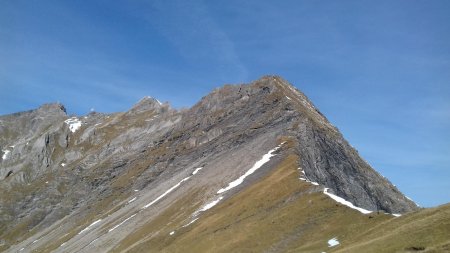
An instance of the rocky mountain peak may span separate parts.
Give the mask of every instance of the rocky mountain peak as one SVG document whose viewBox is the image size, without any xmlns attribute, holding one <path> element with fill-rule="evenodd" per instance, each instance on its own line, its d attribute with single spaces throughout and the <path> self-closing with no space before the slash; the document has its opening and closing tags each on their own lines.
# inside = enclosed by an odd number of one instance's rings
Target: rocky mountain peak
<svg viewBox="0 0 450 253">
<path fill-rule="evenodd" d="M 130 114 L 138 114 L 152 110 L 159 111 L 163 108 L 169 106 L 166 104 L 161 103 L 158 99 L 149 96 L 145 96 L 134 105 L 132 107 L 128 112 Z"/>
<path fill-rule="evenodd" d="M 356 206 L 372 211 L 383 210 L 394 214 L 416 210 L 416 206 L 402 194 L 387 180 L 370 167 L 316 108 L 305 95 L 279 76 L 265 76 L 249 84 L 226 85 L 211 92 L 190 109 L 177 111 L 151 97 L 144 97 L 127 112 L 110 114 L 93 113 L 83 117 L 68 118 L 61 104 L 47 104 L 36 110 L 0 117 L 0 145 L 4 158 L 0 163 L 0 191 L 5 192 L 0 198 L 0 236 L 6 238 L 8 244 L 15 244 L 17 233 L 26 238 L 28 232 L 17 232 L 27 220 L 14 217 L 33 217 L 28 228 L 43 232 L 43 243 L 64 234 L 71 235 L 49 248 L 64 251 L 63 242 L 70 240 L 77 242 L 80 234 L 92 224 L 106 227 L 97 236 L 124 238 L 128 232 L 118 233 L 115 227 L 132 219 L 144 223 L 156 218 L 174 203 L 187 199 L 185 212 L 176 215 L 183 218 L 181 226 L 188 224 L 192 217 L 211 208 L 210 203 L 223 202 L 255 183 L 269 173 L 277 172 L 288 161 L 287 168 L 297 186 L 306 187 L 296 198 L 313 192 L 325 198 L 324 192 L 344 198 Z M 261 158 L 265 164 L 254 176 L 248 174 Z M 88 241 L 75 247 L 68 252 L 79 252 L 85 245 L 90 250 L 94 250 Z M 58 231 L 50 235 L 44 233 L 49 227 Z M 61 219 L 65 219 L 63 226 L 55 227 Z M 32 246 L 46 248 L 46 245 L 37 244 Z M 245 175 L 248 179 L 235 181 Z M 309 184 L 304 186 L 299 177 Z M 220 189 L 227 189 L 232 186 L 225 194 Z M 103 244 L 107 249 L 112 244 Z M 111 216 L 105 214 L 111 211 Z"/>
<path fill-rule="evenodd" d="M 276 115 L 282 115 L 290 117 L 294 115 L 307 119 L 315 123 L 319 127 L 338 134 L 338 131 L 301 91 L 280 76 L 272 75 L 266 75 L 257 80 L 247 84 L 242 84 L 232 85 L 228 84 L 214 90 L 209 94 L 201 99 L 190 111 L 195 114 L 207 112 L 215 112 L 220 113 L 225 111 L 230 112 L 245 108 L 252 107 L 254 112 L 261 116 L 268 113 L 272 114 L 269 118 L 264 116 L 265 119 L 271 119 Z M 265 122 L 258 122 L 262 124 Z"/>
<path fill-rule="evenodd" d="M 66 109 L 64 105 L 58 102 L 59 103 L 50 103 L 44 104 L 38 108 L 38 111 L 45 114 L 46 113 L 55 113 L 61 115 L 67 115 L 67 113 Z"/>
</svg>

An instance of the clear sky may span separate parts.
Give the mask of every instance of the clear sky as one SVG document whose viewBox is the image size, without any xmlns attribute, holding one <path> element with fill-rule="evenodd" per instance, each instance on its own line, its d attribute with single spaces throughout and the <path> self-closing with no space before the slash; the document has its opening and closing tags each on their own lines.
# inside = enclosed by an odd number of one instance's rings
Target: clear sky
<svg viewBox="0 0 450 253">
<path fill-rule="evenodd" d="M 146 94 L 171 103 L 175 107 L 189 107 L 213 89 L 226 83 L 242 83 L 252 81 L 266 74 L 279 74 L 304 92 L 373 167 L 387 177 L 407 195 L 423 206 L 432 206 L 450 202 L 450 1 L 419 0 L 413 1 L 297 1 L 239 1 L 235 0 L 201 1 L 38 1 L 0 0 L 0 115 L 35 108 L 46 102 L 62 102 L 70 113 L 85 114 L 92 108 L 100 112 L 125 111 Z"/>
</svg>

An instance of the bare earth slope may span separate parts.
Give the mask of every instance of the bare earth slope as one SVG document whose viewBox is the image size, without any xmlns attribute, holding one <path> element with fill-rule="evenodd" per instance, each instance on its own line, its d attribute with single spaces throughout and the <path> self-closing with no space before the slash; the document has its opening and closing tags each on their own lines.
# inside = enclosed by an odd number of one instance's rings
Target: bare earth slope
<svg viewBox="0 0 450 253">
<path fill-rule="evenodd" d="M 62 105 L 50 104 L 29 112 L 0 116 L 0 145 L 2 152 L 0 165 L 0 250 L 8 251 L 47 252 L 165 251 L 170 252 L 188 249 L 192 252 L 211 251 L 258 251 L 279 252 L 299 249 L 304 252 L 327 249 L 327 239 L 337 235 L 343 244 L 330 250 L 344 249 L 346 238 L 352 237 L 351 231 L 366 230 L 388 221 L 401 219 L 385 213 L 403 213 L 418 210 L 417 206 L 368 165 L 302 93 L 280 77 L 266 76 L 250 84 L 240 85 L 227 85 L 212 92 L 190 109 L 180 111 L 147 96 L 126 112 L 111 114 L 92 113 L 83 117 L 68 117 Z M 326 187 L 327 193 L 339 196 L 359 207 L 376 212 L 364 214 L 338 203 L 323 192 Z"/>
</svg>

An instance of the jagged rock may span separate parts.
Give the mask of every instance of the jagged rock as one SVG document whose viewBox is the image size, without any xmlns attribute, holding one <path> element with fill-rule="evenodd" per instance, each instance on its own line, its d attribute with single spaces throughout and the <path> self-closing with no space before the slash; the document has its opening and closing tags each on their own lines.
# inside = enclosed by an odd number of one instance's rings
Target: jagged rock
<svg viewBox="0 0 450 253">
<path fill-rule="evenodd" d="M 403 195 L 387 180 L 370 167 L 346 141 L 336 128 L 320 113 L 306 96 L 279 76 L 266 76 L 250 84 L 227 85 L 204 97 L 189 110 L 177 110 L 150 97 L 145 97 L 127 112 L 111 114 L 92 113 L 69 121 L 64 106 L 57 104 L 47 104 L 35 110 L 0 117 L 0 145 L 3 150 L 12 145 L 10 157 L 0 161 L 0 226 L 0 237 L 4 239 L 6 245 L 17 244 L 10 235 L 18 235 L 14 240 L 27 240 L 32 234 L 27 231 L 18 231 L 23 225 L 48 239 L 59 236 L 48 231 L 53 228 L 63 234 L 79 226 L 79 222 L 112 210 L 125 210 L 139 204 L 139 200 L 128 205 L 125 199 L 139 189 L 141 201 L 154 198 L 199 167 L 204 167 L 204 176 L 187 180 L 184 192 L 201 188 L 201 200 L 210 199 L 221 187 L 241 175 L 266 153 L 280 143 L 282 139 L 289 143 L 256 176 L 261 177 L 274 168 L 286 155 L 295 155 L 298 159 L 296 166 L 303 169 L 308 179 L 328 188 L 333 193 L 350 201 L 357 206 L 371 210 L 382 210 L 392 213 L 401 213 L 416 210 L 417 206 Z M 233 194 L 251 184 L 247 182 L 229 193 Z M 175 192 L 169 199 L 175 202 L 182 193 Z M 145 218 L 150 220 L 156 217 L 161 211 L 155 211 Z M 162 202 L 157 208 L 164 210 L 170 203 Z M 318 187 L 309 189 L 305 194 L 322 190 Z M 76 252 L 82 247 L 74 246 L 70 251 Z M 77 126 L 71 128 L 70 123 L 76 121 Z M 126 233 L 114 235 L 123 238 Z M 32 220 L 24 219 L 33 214 Z"/>
</svg>

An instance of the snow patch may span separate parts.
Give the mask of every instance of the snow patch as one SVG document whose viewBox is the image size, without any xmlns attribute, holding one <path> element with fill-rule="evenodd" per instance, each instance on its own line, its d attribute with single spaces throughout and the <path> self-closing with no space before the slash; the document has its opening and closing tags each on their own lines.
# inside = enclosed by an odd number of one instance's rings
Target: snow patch
<svg viewBox="0 0 450 253">
<path fill-rule="evenodd" d="M 134 192 L 138 192 L 140 190 L 135 189 Z"/>
<path fill-rule="evenodd" d="M 300 167 L 297 169 L 300 170 L 303 175 L 306 175 L 304 170 Z"/>
<path fill-rule="evenodd" d="M 213 207 L 219 203 L 223 198 L 222 196 L 217 199 L 207 204 L 200 209 L 199 212 L 203 212 Z"/>
<path fill-rule="evenodd" d="M 190 225 L 199 219 L 197 218 L 194 219 L 187 224 L 182 226 L 184 228 Z"/>
<path fill-rule="evenodd" d="M 77 118 L 75 117 L 71 117 L 73 118 L 70 118 L 64 121 L 65 123 L 69 125 L 69 130 L 73 133 L 77 131 L 81 126 L 82 122 Z"/>
<path fill-rule="evenodd" d="M 127 202 L 130 203 L 131 203 L 137 199 L 137 197 L 136 197 L 132 198 L 132 199 Z"/>
<path fill-rule="evenodd" d="M 341 243 L 337 240 L 336 236 L 335 238 L 333 238 L 329 240 L 328 239 L 328 244 L 329 246 L 327 247 L 333 247 L 338 245 Z"/>
<path fill-rule="evenodd" d="M 175 231 L 172 231 L 168 234 L 170 235 L 174 235 Z"/>
<path fill-rule="evenodd" d="M 352 203 L 340 197 L 335 195 L 328 192 L 328 188 L 324 188 L 324 194 L 328 195 L 330 197 L 337 202 L 342 204 L 346 206 L 356 210 L 364 214 L 368 214 L 373 212 L 359 207 L 354 206 Z"/>
<path fill-rule="evenodd" d="M 289 100 L 291 100 L 291 98 L 287 96 L 285 97 Z"/>
<path fill-rule="evenodd" d="M 2 159 L 5 160 L 7 159 L 11 151 L 9 150 L 3 150 L 1 151 L 5 154 L 2 155 Z"/>
<path fill-rule="evenodd" d="M 192 173 L 192 175 L 194 175 L 198 173 L 203 167 L 198 167 L 200 168 L 196 168 Z"/>
<path fill-rule="evenodd" d="M 64 167 L 67 165 L 65 163 L 61 163 L 61 166 Z"/>
<path fill-rule="evenodd" d="M 310 184 L 317 186 L 319 185 L 319 183 L 312 181 L 311 181 L 308 179 L 304 177 L 300 177 L 299 179 L 308 183 L 312 183 Z"/>
<path fill-rule="evenodd" d="M 78 233 L 78 235 L 79 235 L 87 231 L 93 227 L 102 220 L 100 219 L 96 221 L 95 221 L 92 223 L 87 227 Z"/>
<path fill-rule="evenodd" d="M 392 213 L 392 215 L 396 217 L 400 217 L 402 215 L 400 214 L 396 214 Z"/>
<path fill-rule="evenodd" d="M 188 180 L 194 175 L 198 173 L 203 167 L 200 167 L 196 169 L 192 172 L 191 176 L 189 176 L 183 179 L 175 185 L 162 194 L 154 200 L 143 207 L 141 208 L 144 209 L 145 209 L 152 205 L 164 197 L 171 192 L 177 188 L 184 182 Z M 135 190 L 133 191 L 137 191 L 139 190 Z"/>
<path fill-rule="evenodd" d="M 123 221 L 117 225 L 112 228 L 108 230 L 108 233 L 114 230 L 125 223 L 126 222 L 131 219 L 135 216 L 138 215 L 136 214 L 138 213 L 134 214 L 127 218 Z"/>
<path fill-rule="evenodd" d="M 217 194 L 220 194 L 229 190 L 241 184 L 244 180 L 247 177 L 253 173 L 262 166 L 269 161 L 271 157 L 276 156 L 272 153 L 278 150 L 284 143 L 284 142 L 280 144 L 280 145 L 273 149 L 268 152 L 267 154 L 263 155 L 262 159 L 258 161 L 243 175 L 237 179 L 231 182 L 228 186 L 217 191 Z"/>
<path fill-rule="evenodd" d="M 178 187 L 185 181 L 186 181 L 192 176 L 190 176 L 183 179 L 175 185 L 162 194 L 154 200 L 143 207 L 142 209 L 145 209 L 152 205 L 164 197 Z"/>
</svg>

